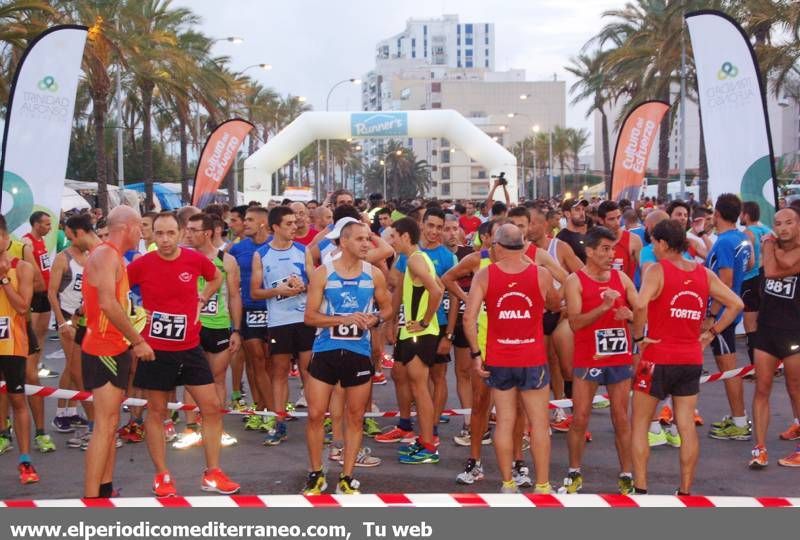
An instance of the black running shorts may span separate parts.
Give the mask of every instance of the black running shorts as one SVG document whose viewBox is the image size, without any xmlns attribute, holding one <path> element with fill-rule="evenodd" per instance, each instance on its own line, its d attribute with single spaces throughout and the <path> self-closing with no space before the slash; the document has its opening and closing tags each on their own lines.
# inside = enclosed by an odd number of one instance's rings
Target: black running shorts
<svg viewBox="0 0 800 540">
<path fill-rule="evenodd" d="M 103 386 L 108 383 L 122 390 L 127 390 L 132 362 L 132 356 L 130 351 L 124 351 L 123 353 L 111 356 L 96 356 L 82 351 L 81 360 L 81 368 L 84 387 L 87 391 L 90 391 Z"/>
<path fill-rule="evenodd" d="M 192 349 L 181 351 L 155 351 L 155 361 L 145 361 L 139 360 L 134 378 L 134 386 L 138 388 L 163 391 L 171 391 L 178 386 L 200 386 L 214 383 L 213 375 L 202 349 L 198 346 Z"/>
<path fill-rule="evenodd" d="M 345 388 L 369 383 L 374 372 L 374 368 L 371 358 L 343 349 L 313 353 L 309 367 L 309 373 L 312 377 L 332 386 L 338 383 Z"/>
</svg>

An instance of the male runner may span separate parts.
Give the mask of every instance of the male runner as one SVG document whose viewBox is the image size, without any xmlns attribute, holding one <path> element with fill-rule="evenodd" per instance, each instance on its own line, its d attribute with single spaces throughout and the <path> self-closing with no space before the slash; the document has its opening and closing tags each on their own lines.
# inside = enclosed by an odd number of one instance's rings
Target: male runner
<svg viewBox="0 0 800 540">
<path fill-rule="evenodd" d="M 586 256 L 584 240 L 584 236 L 586 232 L 586 214 L 585 210 L 589 203 L 584 199 L 567 199 L 562 203 L 561 208 L 566 220 L 566 228 L 562 229 L 555 237 L 566 243 L 573 249 L 574 254 L 585 264 Z"/>
<path fill-rule="evenodd" d="M 200 331 L 199 314 L 222 284 L 222 274 L 207 257 L 193 250 L 178 246 L 181 235 L 177 217 L 171 213 L 162 213 L 153 222 L 157 250 L 132 261 L 127 268 L 130 285 L 140 285 L 143 304 L 148 313 L 148 321 L 142 335 L 155 352 L 154 362 L 139 362 L 134 378 L 134 386 L 145 390 L 148 404 L 145 426 L 145 438 L 156 472 L 153 483 L 153 492 L 158 497 L 176 496 L 177 492 L 166 462 L 166 448 L 163 429 L 164 420 L 168 417 L 167 406 L 170 393 L 183 384 L 198 406 L 203 418 L 202 425 L 206 465 L 201 482 L 201 489 L 226 494 L 239 492 L 239 485 L 228 478 L 219 467 L 219 458 L 222 429 L 221 404 L 217 395 L 213 374 L 200 346 Z M 206 281 L 206 287 L 197 295 L 197 279 L 202 276 Z"/>
<path fill-rule="evenodd" d="M 210 214 L 200 213 L 190 217 L 184 232 L 184 238 L 188 245 L 209 258 L 223 276 L 223 283 L 219 290 L 210 297 L 208 303 L 200 310 L 200 343 L 211 368 L 218 399 L 221 404 L 225 404 L 226 394 L 225 379 L 231 356 L 237 352 L 241 345 L 241 296 L 236 292 L 240 289 L 239 271 L 234 258 L 212 244 L 214 220 Z M 199 445 L 203 438 L 197 424 L 197 414 L 190 411 L 187 415 L 187 431 L 173 445 L 177 450 Z M 221 442 L 223 447 L 231 446 L 238 441 L 223 430 Z M 202 293 L 206 283 L 202 276 L 198 281 L 198 294 Z M 192 403 L 191 395 L 187 394 L 185 403 Z"/>
<path fill-rule="evenodd" d="M 408 378 L 411 394 L 416 405 L 420 436 L 414 443 L 398 450 L 400 463 L 413 464 L 438 463 L 439 455 L 434 440 L 434 427 L 436 419 L 433 400 L 428 386 L 431 367 L 435 365 L 437 348 L 440 336 L 437 312 L 444 293 L 439 285 L 434 264 L 427 254 L 419 250 L 420 228 L 412 218 L 403 218 L 395 222 L 393 239 L 396 251 L 406 257 L 406 264 L 401 287 L 393 299 L 393 311 L 398 314 L 394 370 L 401 370 Z M 394 342 L 396 337 L 393 332 L 388 338 Z M 400 315 L 399 305 L 403 306 L 402 319 Z"/>
<path fill-rule="evenodd" d="M 359 482 L 352 477 L 362 439 L 362 420 L 369 404 L 373 366 L 371 358 L 370 330 L 392 315 L 391 299 L 383 273 L 365 260 L 372 246 L 370 230 L 364 223 L 350 222 L 342 227 L 339 236 L 339 245 L 341 256 L 322 265 L 311 274 L 305 316 L 306 324 L 319 328 L 313 347 L 313 353 L 306 385 L 309 414 L 306 431 L 310 468 L 304 494 L 320 494 L 327 488 L 322 463 L 324 431 L 323 425 L 325 414 L 329 409 L 334 388 L 338 384 L 344 388 L 346 405 L 346 423 L 342 467 L 336 489 L 336 493 L 359 494 Z M 372 305 L 376 300 L 380 311 L 376 314 Z"/>
<path fill-rule="evenodd" d="M 614 258 L 612 262 L 612 268 L 616 270 L 622 270 L 632 281 L 637 271 L 639 254 L 642 248 L 642 240 L 636 235 L 631 233 L 623 228 L 620 221 L 621 216 L 621 212 L 617 203 L 613 201 L 606 200 L 599 205 L 597 211 L 601 224 L 613 232 L 617 238 L 617 242 L 614 247 Z"/>
<path fill-rule="evenodd" d="M 746 235 L 736 227 L 741 211 L 741 202 L 737 195 L 723 194 L 717 198 L 713 217 L 717 235 L 717 239 L 707 257 L 706 264 L 736 295 L 740 297 L 745 274 L 753 265 L 753 248 Z M 752 429 L 747 417 L 745 408 L 742 378 L 735 377 L 724 381 L 731 414 L 725 416 L 721 422 L 714 422 L 708 436 L 716 439 L 731 440 L 751 440 Z M 735 327 L 741 319 L 740 315 L 726 327 L 715 326 L 719 331 L 719 336 L 715 336 L 711 344 L 716 362 L 720 372 L 736 368 L 736 350 Z M 719 320 L 725 309 L 713 302 L 709 306 L 703 328 L 708 329 Z"/>
<path fill-rule="evenodd" d="M 277 425 L 267 433 L 263 445 L 276 446 L 287 439 L 286 417 L 286 405 L 288 398 L 288 380 L 292 356 L 296 355 L 302 379 L 306 380 L 314 337 L 314 329 L 303 323 L 306 299 L 307 269 L 312 267 L 310 256 L 304 245 L 294 241 L 296 233 L 296 217 L 290 207 L 278 206 L 269 211 L 269 225 L 273 238 L 253 254 L 250 293 L 254 300 L 266 300 L 268 312 L 268 330 L 272 360 L 272 370 L 271 374 L 274 410 L 277 416 Z"/>
<path fill-rule="evenodd" d="M 762 295 L 757 323 L 758 327 L 754 337 L 756 378 L 756 388 L 753 400 L 753 416 L 756 443 L 749 466 L 754 469 L 767 467 L 766 437 L 770 418 L 770 407 L 769 400 L 775 371 L 779 362 L 783 362 L 786 388 L 794 411 L 800 410 L 800 348 L 796 334 L 800 328 L 800 293 L 796 290 L 800 276 L 800 215 L 792 207 L 776 212 L 774 220 L 775 235 L 764 235 L 763 254 L 764 276 L 761 288 Z M 789 467 L 800 467 L 800 444 L 791 455 L 778 460 L 778 464 Z M 781 433 L 781 438 L 792 439 L 791 428 L 788 437 Z"/>
<path fill-rule="evenodd" d="M 29 311 L 33 292 L 34 269 L 32 265 L 8 253 L 7 248 L 10 239 L 5 218 L 0 215 L 0 376 L 5 380 L 7 393 L 13 412 L 14 427 L 20 451 L 18 468 L 20 483 L 27 484 L 38 482 L 39 477 L 30 460 L 30 419 L 25 398 L 26 370 L 26 357 L 28 353 L 28 340 L 26 324 L 26 317 Z"/>
<path fill-rule="evenodd" d="M 552 493 L 549 481 L 550 439 L 548 428 L 549 375 L 543 335 L 542 316 L 545 308 L 558 309 L 561 297 L 552 285 L 552 277 L 547 269 L 531 263 L 523 259 L 525 245 L 523 232 L 513 224 L 499 226 L 494 234 L 493 243 L 499 261 L 476 273 L 470 291 L 464 316 L 464 329 L 471 347 L 476 373 L 485 379 L 495 404 L 497 417 L 494 440 L 498 463 L 502 478 L 502 493 L 516 493 L 519 489 L 513 477 L 513 441 L 519 399 L 532 430 L 532 453 L 536 478 L 534 493 Z M 484 301 L 487 317 L 487 337 L 485 352 L 479 346 L 477 322 Z"/>
<path fill-rule="evenodd" d="M 117 206 L 108 215 L 109 239 L 91 251 L 85 265 L 82 284 L 86 322 L 86 334 L 81 345 L 82 349 L 81 365 L 83 384 L 87 391 L 92 391 L 95 418 L 93 432 L 86 451 L 84 493 L 87 498 L 108 498 L 114 494 L 112 482 L 116 451 L 115 434 L 119 421 L 120 409 L 128 384 L 133 355 L 142 363 L 154 360 L 154 352 L 134 327 L 129 318 L 130 306 L 129 283 L 122 254 L 138 245 L 141 235 L 141 219 L 138 212 L 127 206 Z"/>
<path fill-rule="evenodd" d="M 294 213 L 296 220 L 296 225 L 297 229 L 293 240 L 307 247 L 319 232 L 311 226 L 308 212 L 306 205 L 301 202 L 294 202 L 289 206 Z"/>
<path fill-rule="evenodd" d="M 760 222 L 760 209 L 757 203 L 752 201 L 744 201 L 742 205 L 740 220 L 741 225 L 745 227 L 744 232 L 753 247 L 754 264 L 744 275 L 741 297 L 744 303 L 743 324 L 747 339 L 748 354 L 751 365 L 754 361 L 754 343 L 757 326 L 757 319 L 759 315 L 761 280 L 759 274 L 762 267 L 762 237 L 771 233 L 770 229 Z"/>
<path fill-rule="evenodd" d="M 675 420 L 682 442 L 679 452 L 681 477 L 677 495 L 689 495 L 699 454 L 699 447 L 694 419 L 703 360 L 702 349 L 732 323 L 743 307 L 742 301 L 711 271 L 694 262 L 685 260 L 682 254 L 687 248 L 686 232 L 677 221 L 665 220 L 653 228 L 652 243 L 659 262 L 647 269 L 634 308 L 633 343 L 639 343 L 642 356 L 635 374 L 632 416 L 632 449 L 634 472 L 634 493 L 647 493 L 647 465 L 649 457 L 648 428 L 659 401 L 672 396 Z M 709 298 L 725 307 L 717 321 L 708 330 L 702 331 L 703 318 Z M 649 326 L 644 336 L 645 320 Z"/>
<path fill-rule="evenodd" d="M 569 467 L 563 491 L 573 493 L 580 491 L 583 484 L 581 465 L 585 444 L 585 435 L 592 407 L 592 401 L 599 385 L 605 385 L 609 396 L 611 417 L 620 467 L 618 482 L 620 493 L 629 494 L 633 489 L 632 474 L 630 427 L 628 409 L 632 363 L 630 336 L 628 325 L 633 315 L 630 308 L 636 301 L 636 290 L 630 278 L 621 271 L 612 268 L 618 236 L 606 227 L 598 226 L 591 229 L 585 237 L 587 260 L 586 267 L 570 275 L 564 286 L 569 320 L 575 337 L 575 351 L 573 359 L 573 419 L 567 437 L 569 453 Z"/>
</svg>

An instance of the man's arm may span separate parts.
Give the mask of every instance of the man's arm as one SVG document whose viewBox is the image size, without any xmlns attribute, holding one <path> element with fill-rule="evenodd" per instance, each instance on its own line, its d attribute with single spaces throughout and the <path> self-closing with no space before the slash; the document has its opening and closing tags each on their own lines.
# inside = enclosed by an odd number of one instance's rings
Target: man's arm
<svg viewBox="0 0 800 540">
<path fill-rule="evenodd" d="M 407 260 L 407 264 L 412 276 L 420 281 L 429 294 L 427 309 L 421 320 L 416 322 L 429 325 L 435 316 L 443 296 L 443 291 L 436 281 L 436 277 L 428 271 L 428 266 L 423 257 L 416 257 L 410 256 Z M 406 314 L 407 324 L 412 321 L 408 321 L 408 314 Z"/>
<path fill-rule="evenodd" d="M 561 268 L 558 264 L 546 250 L 537 248 L 535 258 L 536 258 L 535 263 L 538 265 L 547 269 L 555 280 L 562 284 L 566 281 L 568 275 L 563 268 Z"/>
<path fill-rule="evenodd" d="M 639 261 L 639 257 L 641 250 L 643 246 L 641 238 L 638 235 L 629 233 L 630 240 L 629 247 L 630 251 L 630 255 L 633 261 Z"/>
<path fill-rule="evenodd" d="M 709 281 L 709 294 L 713 298 L 715 303 L 722 305 L 725 309 L 720 319 L 713 324 L 702 334 L 700 338 L 704 346 L 711 342 L 716 335 L 734 323 L 735 319 L 743 309 L 744 305 L 742 300 L 719 278 L 711 271 L 706 269 Z"/>
<path fill-rule="evenodd" d="M 489 376 L 483 365 L 482 352 L 479 345 L 478 339 L 477 322 L 480 311 L 481 310 L 488 286 L 488 272 L 486 268 L 483 268 L 474 276 L 468 297 L 466 308 L 463 317 L 463 330 L 470 347 L 470 351 L 482 354 L 473 359 L 473 366 L 479 376 L 485 378 Z"/>
<path fill-rule="evenodd" d="M 461 287 L 458 282 L 459 280 L 467 277 L 474 273 L 478 270 L 481 256 L 480 252 L 474 252 L 465 257 L 449 270 L 441 277 L 441 281 L 452 297 L 451 300 L 458 299 L 465 302 L 467 301 L 467 294 Z"/>
<path fill-rule="evenodd" d="M 385 260 L 394 255 L 394 250 L 389 244 L 378 235 L 373 233 L 370 238 L 375 246 L 376 247 L 368 252 L 366 259 L 368 263 L 375 265 Z"/>
<path fill-rule="evenodd" d="M 240 330 L 242 317 L 242 300 L 240 292 L 241 283 L 241 279 L 238 265 L 234 257 L 226 253 L 223 259 L 223 264 L 226 274 L 226 281 L 228 293 L 228 307 L 230 316 L 234 329 Z"/>
<path fill-rule="evenodd" d="M 537 276 L 539 287 L 545 302 L 545 308 L 553 312 L 559 312 L 561 305 L 561 296 L 559 292 L 553 285 L 553 278 L 549 271 L 545 268 L 539 267 Z"/>
<path fill-rule="evenodd" d="M 59 329 L 66 324 L 67 320 L 62 313 L 60 305 L 58 290 L 60 285 L 67 262 L 66 255 L 62 252 L 57 254 L 51 267 L 51 271 L 50 280 L 47 292 L 48 299 L 50 303 L 52 311 L 56 319 L 57 325 Z"/>
<path fill-rule="evenodd" d="M 255 252 L 252 260 L 251 285 L 251 298 L 258 300 L 264 300 L 279 296 L 286 297 L 295 296 L 303 291 L 302 289 L 290 287 L 287 283 L 280 284 L 274 288 L 265 288 L 263 278 L 263 267 L 260 254 Z"/>
<path fill-rule="evenodd" d="M 773 279 L 780 279 L 800 273 L 800 249 L 794 249 L 790 251 L 783 250 L 778 247 L 774 236 L 770 235 L 764 237 L 764 241 L 762 245 L 762 260 L 764 268 L 765 277 Z"/>
<path fill-rule="evenodd" d="M 34 282 L 35 268 L 30 264 L 25 261 L 19 261 L 16 268 L 18 284 L 17 290 L 9 283 L 0 287 L 5 293 L 12 308 L 20 315 L 27 315 L 29 311 L 34 287 Z M 8 262 L 6 261 L 0 277 L 5 277 L 8 269 Z"/>
</svg>

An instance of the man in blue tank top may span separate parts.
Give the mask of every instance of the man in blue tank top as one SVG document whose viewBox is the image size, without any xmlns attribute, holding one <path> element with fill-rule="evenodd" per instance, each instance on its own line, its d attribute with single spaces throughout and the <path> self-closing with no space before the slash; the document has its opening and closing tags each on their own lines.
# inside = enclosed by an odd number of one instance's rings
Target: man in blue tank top
<svg viewBox="0 0 800 540">
<path fill-rule="evenodd" d="M 741 297 L 744 303 L 743 324 L 746 335 L 749 360 L 752 365 L 754 361 L 754 350 L 753 346 L 757 329 L 757 319 L 760 306 L 760 283 L 759 272 L 762 266 L 761 253 L 761 244 L 763 236 L 772 232 L 769 228 L 760 222 L 760 209 L 757 203 L 752 201 L 744 201 L 742 205 L 740 220 L 741 225 L 745 227 L 744 232 L 753 247 L 753 254 L 754 262 L 752 267 L 745 273 L 742 285 Z"/>
<path fill-rule="evenodd" d="M 359 483 L 352 476 L 362 439 L 362 420 L 370 400 L 371 380 L 374 369 L 371 357 L 371 342 L 370 329 L 380 324 L 392 315 L 391 299 L 383 274 L 365 260 L 372 246 L 369 228 L 362 222 L 350 222 L 342 228 L 339 238 L 341 256 L 327 262 L 310 274 L 304 321 L 309 325 L 318 328 L 306 382 L 306 395 L 309 407 L 306 434 L 311 469 L 304 490 L 304 494 L 321 494 L 327 487 L 322 464 L 324 432 L 323 424 L 334 388 L 338 383 L 344 388 L 346 404 L 346 422 L 342 472 L 337 483 L 336 493 L 358 494 Z M 373 304 L 376 300 L 380 309 L 376 314 Z"/>
<path fill-rule="evenodd" d="M 275 411 L 278 417 L 276 427 L 268 431 L 263 445 L 274 446 L 287 439 L 286 418 L 286 405 L 288 398 L 288 378 L 293 355 L 297 356 L 301 377 L 305 381 L 311 356 L 311 348 L 314 338 L 314 329 L 303 323 L 308 279 L 306 269 L 313 267 L 304 245 L 294 241 L 297 226 L 295 213 L 287 206 L 277 206 L 270 211 L 268 221 L 273 238 L 253 254 L 250 286 L 252 298 L 267 301 L 269 342 L 272 359 L 272 388 Z"/>
</svg>

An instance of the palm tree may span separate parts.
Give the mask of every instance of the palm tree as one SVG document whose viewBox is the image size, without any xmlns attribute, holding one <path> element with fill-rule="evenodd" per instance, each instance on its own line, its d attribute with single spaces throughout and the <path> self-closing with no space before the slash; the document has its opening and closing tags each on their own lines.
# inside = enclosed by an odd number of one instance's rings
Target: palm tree
<svg viewBox="0 0 800 540">
<path fill-rule="evenodd" d="M 558 126 L 553 129 L 552 138 L 552 152 L 553 158 L 559 162 L 560 168 L 559 182 L 560 188 L 560 193 L 563 195 L 566 191 L 565 166 L 567 160 L 570 156 L 569 137 L 568 129 Z"/>
<path fill-rule="evenodd" d="M 48 22 L 56 13 L 54 9 L 43 0 L 9 0 L 0 5 L 0 44 L 12 46 L 4 51 L 0 60 L 0 103 L 7 102 L 9 95 L 9 83 L 12 79 L 13 72 L 29 40 L 36 36 L 48 26 Z"/>
<path fill-rule="evenodd" d="M 407 199 L 425 194 L 430 185 L 430 174 L 428 162 L 421 160 L 417 160 L 415 155 L 411 149 L 403 147 L 401 143 L 395 140 L 390 140 L 384 146 L 381 155 L 385 165 L 381 165 L 377 159 L 367 169 L 365 173 L 366 190 L 371 191 L 383 192 L 384 166 L 386 170 L 387 188 L 387 197 Z"/>
<path fill-rule="evenodd" d="M 576 175 L 580 167 L 579 162 L 579 155 L 586 149 L 589 136 L 589 134 L 587 130 L 583 128 L 577 129 L 571 128 L 567 128 L 567 143 L 568 149 L 573 161 L 572 170 Z"/>
</svg>

